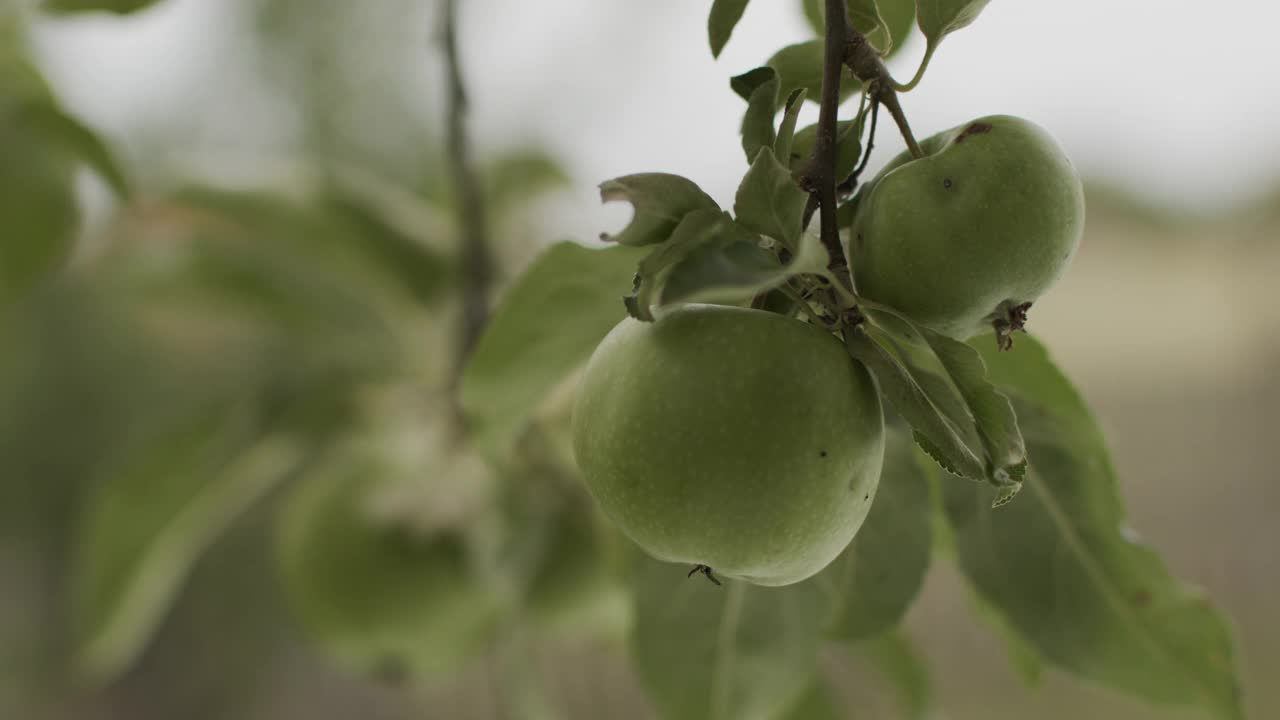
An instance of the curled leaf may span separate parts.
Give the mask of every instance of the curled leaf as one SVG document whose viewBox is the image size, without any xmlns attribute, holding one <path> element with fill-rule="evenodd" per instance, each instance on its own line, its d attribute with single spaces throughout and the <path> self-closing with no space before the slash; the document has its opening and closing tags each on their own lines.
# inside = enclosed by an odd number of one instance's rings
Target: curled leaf
<svg viewBox="0 0 1280 720">
<path fill-rule="evenodd" d="M 691 181 L 678 175 L 662 173 L 645 173 L 620 177 L 603 183 L 599 186 L 603 202 L 625 201 L 632 204 L 635 212 L 631 221 L 623 231 L 615 235 L 602 234 L 602 240 L 630 246 L 643 246 L 666 241 L 686 214 L 700 209 L 719 209 L 714 200 Z"/>
</svg>

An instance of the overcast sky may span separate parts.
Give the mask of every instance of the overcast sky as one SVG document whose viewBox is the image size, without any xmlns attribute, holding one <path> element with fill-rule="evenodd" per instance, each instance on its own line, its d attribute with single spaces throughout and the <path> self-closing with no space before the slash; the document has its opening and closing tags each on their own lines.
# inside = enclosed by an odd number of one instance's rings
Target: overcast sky
<svg viewBox="0 0 1280 720">
<path fill-rule="evenodd" d="M 1129 185 L 1159 202 L 1209 208 L 1270 190 L 1280 178 L 1280 66 L 1273 34 L 1280 21 L 1280 4 L 1258 0 L 1071 0 L 993 0 L 977 23 L 945 40 L 922 86 L 903 100 L 907 111 L 921 137 L 989 113 L 1019 114 L 1050 128 L 1085 174 Z M 809 38 L 796 0 L 754 0 L 720 61 L 710 58 L 705 35 L 707 0 L 468 0 L 463 3 L 463 40 L 474 98 L 478 140 L 491 146 L 536 139 L 548 143 L 566 159 L 580 185 L 575 198 L 584 211 L 568 221 L 565 233 L 584 238 L 625 216 L 625 210 L 594 208 L 591 186 L 608 177 L 649 169 L 684 173 L 726 203 L 745 165 L 736 134 L 744 104 L 727 86 L 727 78 L 762 63 L 777 47 Z M 217 0 L 172 0 L 136 19 L 91 18 L 42 28 L 40 46 L 69 102 L 108 130 L 128 125 L 133 112 L 163 104 L 190 83 L 191 67 L 214 61 L 205 42 L 216 31 Z M 900 78 L 909 77 L 923 48 L 914 37 L 892 67 Z M 891 133 L 883 133 L 877 165 L 901 147 Z"/>
</svg>

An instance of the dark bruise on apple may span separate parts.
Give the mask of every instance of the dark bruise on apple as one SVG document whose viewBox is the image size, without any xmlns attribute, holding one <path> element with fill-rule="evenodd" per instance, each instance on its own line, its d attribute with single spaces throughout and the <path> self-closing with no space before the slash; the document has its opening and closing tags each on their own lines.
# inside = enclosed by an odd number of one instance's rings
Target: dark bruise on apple
<svg viewBox="0 0 1280 720">
<path fill-rule="evenodd" d="M 861 190 L 849 240 L 857 292 L 866 298 L 895 307 L 918 322 L 957 339 L 965 339 L 993 328 L 1008 330 L 1065 271 L 1081 239 L 1085 213 L 1083 188 L 1078 174 L 1057 142 L 1042 127 L 1013 116 L 988 116 L 933 136 L 920 143 L 926 157 L 914 160 L 905 153 L 897 157 Z"/>
</svg>

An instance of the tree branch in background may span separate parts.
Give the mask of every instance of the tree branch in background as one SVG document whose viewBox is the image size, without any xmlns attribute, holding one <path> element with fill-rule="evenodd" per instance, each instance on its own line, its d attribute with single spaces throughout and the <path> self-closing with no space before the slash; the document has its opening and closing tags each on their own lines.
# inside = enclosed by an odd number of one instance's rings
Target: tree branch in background
<svg viewBox="0 0 1280 720">
<path fill-rule="evenodd" d="M 488 229 L 482 189 L 472 161 L 466 123 L 468 108 L 468 99 L 462 74 L 457 32 L 457 0 L 444 0 L 442 31 L 447 74 L 448 158 L 456 194 L 459 225 L 461 233 L 462 313 L 459 344 L 457 354 L 457 377 L 483 331 L 490 310 L 488 297 L 493 275 L 493 263 L 488 244 Z"/>
</svg>

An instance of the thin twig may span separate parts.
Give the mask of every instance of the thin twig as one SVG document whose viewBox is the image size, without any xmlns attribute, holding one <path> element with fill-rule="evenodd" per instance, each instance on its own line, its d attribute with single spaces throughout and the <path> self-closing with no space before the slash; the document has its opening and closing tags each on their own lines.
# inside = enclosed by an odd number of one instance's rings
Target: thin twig
<svg viewBox="0 0 1280 720">
<path fill-rule="evenodd" d="M 861 175 L 866 169 L 874 149 L 874 145 L 878 122 L 878 117 L 880 104 L 878 99 L 872 98 L 870 110 L 871 118 L 869 131 L 867 137 L 867 143 L 858 166 L 851 174 L 837 189 L 840 193 L 852 194 L 857 188 Z"/>
<path fill-rule="evenodd" d="M 817 211 L 819 205 L 816 193 L 811 193 L 804 209 L 802 216 L 802 231 L 806 231 L 811 223 L 813 216 Z"/>
<path fill-rule="evenodd" d="M 878 125 L 878 117 L 880 104 L 878 100 L 873 100 L 871 107 L 871 121 L 869 131 L 867 138 L 867 147 L 859 165 L 855 170 L 853 174 L 855 179 L 861 176 L 868 164 L 875 146 L 874 143 Z"/>
<path fill-rule="evenodd" d="M 462 74 L 457 35 L 457 0 L 444 0 L 442 36 L 448 79 L 447 107 L 449 164 L 457 194 L 461 238 L 462 292 L 462 314 L 457 361 L 458 375 L 482 333 L 489 314 L 489 293 L 493 275 L 493 264 L 489 249 L 487 221 L 482 190 L 472 162 L 466 123 L 468 99 Z"/>
</svg>

